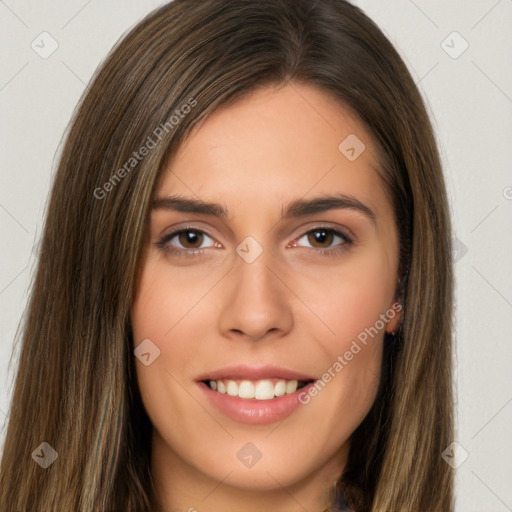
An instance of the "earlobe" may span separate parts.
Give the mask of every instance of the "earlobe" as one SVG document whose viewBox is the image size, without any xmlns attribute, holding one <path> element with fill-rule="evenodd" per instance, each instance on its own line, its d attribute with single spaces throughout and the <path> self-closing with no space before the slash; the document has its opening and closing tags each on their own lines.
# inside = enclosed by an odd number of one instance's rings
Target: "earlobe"
<svg viewBox="0 0 512 512">
<path fill-rule="evenodd" d="M 401 328 L 402 318 L 404 306 L 403 307 L 404 299 L 404 289 L 406 276 L 401 277 L 397 278 L 397 283 L 394 296 L 394 302 L 390 305 L 386 314 L 388 320 L 385 331 L 393 336 Z"/>
<path fill-rule="evenodd" d="M 386 325 L 386 333 L 394 335 L 400 327 L 402 318 L 403 306 L 401 302 L 397 300 L 391 306 L 388 310 L 386 314 L 388 321 Z"/>
</svg>

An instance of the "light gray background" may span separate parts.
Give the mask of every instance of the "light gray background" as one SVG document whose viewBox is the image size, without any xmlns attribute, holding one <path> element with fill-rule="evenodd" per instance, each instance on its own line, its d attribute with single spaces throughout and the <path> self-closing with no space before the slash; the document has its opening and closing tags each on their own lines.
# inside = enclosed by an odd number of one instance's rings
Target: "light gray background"
<svg viewBox="0 0 512 512">
<path fill-rule="evenodd" d="M 458 426 L 456 458 L 458 464 L 466 451 L 469 456 L 456 470 L 457 512 L 512 512 L 512 428 L 512 279 L 510 269 L 512 249 L 512 0 L 431 1 L 423 0 L 360 0 L 355 2 L 373 18 L 400 51 L 425 98 L 439 139 L 457 240 L 456 262 L 457 414 Z M 16 330 L 26 303 L 46 201 L 54 169 L 55 155 L 65 128 L 88 80 L 116 40 L 144 15 L 163 2 L 152 0 L 126 1 L 0 0 L 0 113 L 1 117 L 0 204 L 1 264 L 0 271 L 0 421 L 2 446 L 5 434 L 17 357 L 16 352 L 9 366 Z M 59 43 L 56 51 L 44 60 L 31 47 L 32 41 L 42 46 L 40 34 L 46 30 Z M 456 58 L 466 43 L 469 49 Z"/>
</svg>

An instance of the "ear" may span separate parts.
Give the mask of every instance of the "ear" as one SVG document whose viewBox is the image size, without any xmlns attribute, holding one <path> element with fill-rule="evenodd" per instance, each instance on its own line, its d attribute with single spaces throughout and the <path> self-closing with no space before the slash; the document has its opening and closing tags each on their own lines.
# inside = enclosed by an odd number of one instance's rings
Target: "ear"
<svg viewBox="0 0 512 512">
<path fill-rule="evenodd" d="M 402 279 L 398 276 L 396 286 L 393 302 L 390 304 L 386 313 L 387 321 L 385 332 L 393 334 L 400 329 L 402 321 L 404 305 L 404 296 L 405 294 L 404 289 L 405 275 Z"/>
<path fill-rule="evenodd" d="M 398 330 L 401 323 L 403 310 L 403 305 L 401 300 L 395 300 L 390 306 L 386 312 L 386 316 L 388 320 L 385 329 L 387 333 L 394 334 Z"/>
</svg>

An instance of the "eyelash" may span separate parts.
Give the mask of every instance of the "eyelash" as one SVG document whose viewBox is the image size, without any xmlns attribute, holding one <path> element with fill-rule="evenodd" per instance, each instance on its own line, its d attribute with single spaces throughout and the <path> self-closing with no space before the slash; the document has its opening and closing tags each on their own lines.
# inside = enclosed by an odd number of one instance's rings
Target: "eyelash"
<svg viewBox="0 0 512 512">
<path fill-rule="evenodd" d="M 195 257 L 202 254 L 205 249 L 183 249 L 181 250 L 171 249 L 168 243 L 176 236 L 182 233 L 191 232 L 205 235 L 211 238 L 205 231 L 191 227 L 185 227 L 167 234 L 162 237 L 155 245 L 166 253 L 181 257 Z M 308 234 L 323 230 L 341 238 L 344 242 L 343 244 L 335 246 L 335 249 L 328 249 L 310 248 L 315 252 L 325 256 L 337 256 L 341 253 L 349 249 L 354 242 L 349 236 L 344 233 L 328 227 L 326 226 L 318 226 L 307 231 L 295 240 L 299 240 Z"/>
</svg>

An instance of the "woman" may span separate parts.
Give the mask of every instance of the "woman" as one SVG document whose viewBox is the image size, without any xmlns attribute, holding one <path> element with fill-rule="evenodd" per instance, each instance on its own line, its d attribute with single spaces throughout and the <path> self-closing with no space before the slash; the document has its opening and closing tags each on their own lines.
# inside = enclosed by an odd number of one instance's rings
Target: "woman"
<svg viewBox="0 0 512 512">
<path fill-rule="evenodd" d="M 46 511 L 261 510 L 452 511 L 452 470 L 440 456 L 452 440 L 451 349 L 452 296 L 451 233 L 444 182 L 432 128 L 419 93 L 402 60 L 384 35 L 359 9 L 342 0 L 267 0 L 235 2 L 176 0 L 151 13 L 115 47 L 88 87 L 69 130 L 51 195 L 36 278 L 30 301 L 1 468 L 0 510 Z"/>
</svg>

